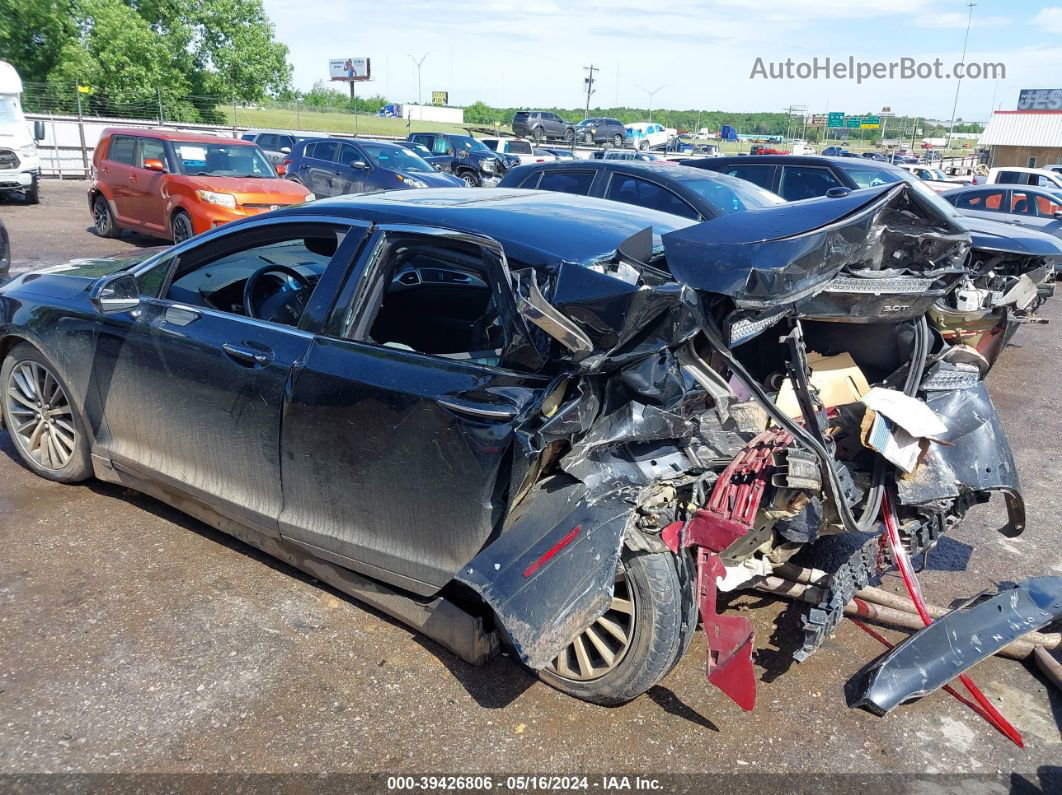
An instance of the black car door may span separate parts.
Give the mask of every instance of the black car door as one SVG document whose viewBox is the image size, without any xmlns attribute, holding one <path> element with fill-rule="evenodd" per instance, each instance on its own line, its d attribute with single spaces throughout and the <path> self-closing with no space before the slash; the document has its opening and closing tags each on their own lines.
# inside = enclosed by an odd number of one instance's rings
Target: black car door
<svg viewBox="0 0 1062 795">
<path fill-rule="evenodd" d="M 280 534 L 321 556 L 422 595 L 434 593 L 477 553 L 499 528 L 508 494 L 516 426 L 521 416 L 540 403 L 545 378 L 503 366 L 503 353 L 520 334 L 507 268 L 495 242 L 421 227 L 378 227 L 362 254 L 325 333 L 317 336 L 297 371 L 285 411 L 282 435 L 283 509 Z"/>
<path fill-rule="evenodd" d="M 312 145 L 312 156 L 307 157 L 305 186 L 318 198 L 334 196 L 341 192 L 335 185 L 335 173 L 338 167 L 335 161 L 339 148 L 339 141 L 319 141 Z M 307 151 L 311 150 L 308 145 Z"/>
<path fill-rule="evenodd" d="M 364 233 L 363 228 L 304 220 L 287 222 L 264 222 L 179 248 L 156 268 L 170 268 L 169 275 L 139 274 L 142 285 L 154 284 L 160 296 L 144 295 L 136 312 L 104 317 L 101 323 L 94 380 L 102 408 L 98 436 L 113 464 L 202 499 L 230 518 L 275 534 L 282 501 L 279 461 L 281 412 L 292 366 L 305 355 L 314 336 L 310 330 L 277 320 L 246 316 L 240 306 L 245 281 L 254 272 L 271 265 L 292 268 L 327 292 L 326 268 L 334 261 L 342 271 Z M 255 302 L 262 312 L 279 304 L 268 299 L 286 289 L 295 293 L 286 275 L 261 276 Z M 296 307 L 305 297 L 305 290 L 291 305 Z"/>
<path fill-rule="evenodd" d="M 333 195 L 361 193 L 371 189 L 371 169 L 369 161 L 363 152 L 355 145 L 348 143 L 342 143 L 338 150 L 336 174 L 333 178 Z"/>
</svg>

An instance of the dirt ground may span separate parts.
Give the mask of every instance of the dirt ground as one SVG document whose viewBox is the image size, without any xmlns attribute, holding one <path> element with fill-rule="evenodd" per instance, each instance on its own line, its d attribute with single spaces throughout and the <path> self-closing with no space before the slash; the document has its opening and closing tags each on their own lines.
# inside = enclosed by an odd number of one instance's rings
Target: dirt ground
<svg viewBox="0 0 1062 795">
<path fill-rule="evenodd" d="M 845 706 L 843 683 L 883 648 L 848 621 L 809 661 L 794 665 L 787 656 L 799 639 L 799 609 L 772 599 L 744 596 L 731 605 L 749 610 L 757 626 L 758 707 L 746 714 L 705 681 L 703 637 L 664 682 L 627 706 L 606 709 L 575 701 L 547 687 L 505 656 L 476 669 L 378 613 L 147 497 L 107 485 L 61 486 L 35 477 L 19 463 L 7 434 L 0 436 L 0 774 L 49 772 L 438 774 L 442 773 L 731 774 L 735 784 L 772 772 L 776 786 L 797 774 L 862 774 L 982 774 L 1050 789 L 1062 787 L 1062 698 L 1031 667 L 995 657 L 972 669 L 972 677 L 1025 736 L 1025 749 L 1016 748 L 959 701 L 940 691 L 882 718 Z M 921 579 L 929 601 L 946 604 L 1003 582 L 1037 574 L 1062 574 L 1059 364 L 1062 359 L 1062 296 L 1043 311 L 1053 325 L 1023 328 L 988 380 L 1021 471 L 1028 508 L 1028 530 L 1015 540 L 996 533 L 1005 516 L 1002 499 L 974 509 L 962 527 L 935 549 Z M 143 238 L 101 240 L 91 233 L 84 183 L 46 182 L 39 207 L 0 201 L 0 215 L 10 231 L 15 271 L 158 242 Z"/>
</svg>

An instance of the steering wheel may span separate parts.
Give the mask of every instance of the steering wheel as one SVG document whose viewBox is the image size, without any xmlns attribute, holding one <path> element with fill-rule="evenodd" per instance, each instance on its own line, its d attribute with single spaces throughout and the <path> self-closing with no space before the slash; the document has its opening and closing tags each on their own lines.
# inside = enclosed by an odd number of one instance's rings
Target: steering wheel
<svg viewBox="0 0 1062 795">
<path fill-rule="evenodd" d="M 278 264 L 267 264 L 254 272 L 246 281 L 243 293 L 243 310 L 248 317 L 291 325 L 296 325 L 301 316 L 313 286 L 306 276 L 289 266 Z M 262 301 L 259 307 L 254 306 L 256 289 L 260 280 L 267 274 L 277 274 L 292 278 L 299 284 L 294 290 L 288 288 L 284 280 L 278 290 Z"/>
</svg>

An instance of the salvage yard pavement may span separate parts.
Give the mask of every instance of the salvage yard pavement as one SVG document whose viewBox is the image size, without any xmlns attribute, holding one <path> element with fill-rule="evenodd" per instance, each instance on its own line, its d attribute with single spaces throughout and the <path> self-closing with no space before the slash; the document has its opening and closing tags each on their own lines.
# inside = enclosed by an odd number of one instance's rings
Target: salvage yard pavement
<svg viewBox="0 0 1062 795">
<path fill-rule="evenodd" d="M 746 610 L 756 629 L 759 706 L 747 714 L 704 680 L 702 634 L 675 670 L 649 693 L 620 708 L 604 708 L 580 702 L 546 687 L 505 656 L 477 669 L 382 615 L 148 497 L 105 484 L 63 486 L 37 478 L 19 464 L 8 435 L 0 434 L 0 772 L 237 772 L 430 774 L 457 773 L 655 774 L 693 772 L 756 774 L 981 774 L 1018 777 L 1046 790 L 1062 788 L 1062 698 L 1030 665 L 993 657 L 970 670 L 975 681 L 1024 735 L 1026 747 L 1020 751 L 959 702 L 940 691 L 881 718 L 846 707 L 843 684 L 883 648 L 847 620 L 816 654 L 798 665 L 789 656 L 802 642 L 798 605 L 751 592 L 731 597 L 730 610 Z M 1010 540 L 995 532 L 1006 518 L 1002 498 L 973 509 L 964 523 L 933 550 L 921 580 L 928 602 L 946 605 L 1008 581 L 1062 571 L 1059 535 L 1062 419 L 1057 394 L 1062 309 L 1052 300 L 1040 312 L 1056 325 L 1024 327 L 987 379 L 1022 476 L 1028 512 L 1027 532 Z M 158 243 L 142 236 L 104 241 L 91 233 L 84 183 L 48 182 L 39 207 L 0 203 L 0 213 L 11 235 L 13 271 Z M 899 578 L 889 576 L 882 587 L 902 594 Z M 903 633 L 882 630 L 894 643 Z"/>
</svg>

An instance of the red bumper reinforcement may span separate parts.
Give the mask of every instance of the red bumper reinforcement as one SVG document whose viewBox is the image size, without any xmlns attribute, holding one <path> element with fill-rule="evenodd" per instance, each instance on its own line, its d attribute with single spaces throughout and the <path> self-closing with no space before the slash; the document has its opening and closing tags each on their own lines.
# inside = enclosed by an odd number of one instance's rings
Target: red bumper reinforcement
<svg viewBox="0 0 1062 795">
<path fill-rule="evenodd" d="M 718 614 L 717 609 L 717 577 L 725 575 L 725 568 L 718 554 L 751 530 L 762 499 L 771 469 L 773 452 L 792 443 L 792 435 L 781 429 L 771 429 L 758 435 L 742 449 L 717 480 L 705 508 L 698 510 L 687 523 L 672 523 L 662 531 L 662 538 L 673 552 L 689 547 L 697 547 L 697 597 L 708 646 L 706 673 L 709 681 L 746 711 L 755 707 L 756 683 L 752 660 L 754 632 L 750 621 L 744 617 Z"/>
</svg>

